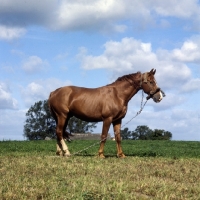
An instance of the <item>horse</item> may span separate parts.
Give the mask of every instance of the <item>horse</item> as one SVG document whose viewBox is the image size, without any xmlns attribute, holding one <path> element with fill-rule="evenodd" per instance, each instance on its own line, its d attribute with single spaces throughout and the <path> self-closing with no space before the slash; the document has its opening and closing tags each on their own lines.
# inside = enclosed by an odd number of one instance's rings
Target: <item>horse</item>
<svg viewBox="0 0 200 200">
<path fill-rule="evenodd" d="M 101 158 L 105 158 L 104 153 L 104 147 L 107 137 L 107 136 L 111 123 L 113 126 L 117 148 L 117 157 L 124 158 L 125 156 L 122 150 L 121 143 L 121 139 L 120 132 L 122 120 L 125 116 L 127 112 L 128 103 L 131 99 L 138 91 L 142 89 L 147 95 L 147 100 L 152 98 L 154 102 L 158 103 L 163 99 L 164 93 L 157 85 L 156 81 L 154 76 L 157 71 L 153 69 L 149 72 L 143 73 L 139 72 L 122 76 L 112 83 L 105 86 L 100 87 L 96 88 L 88 88 L 73 86 L 66 86 L 59 88 L 52 92 L 50 94 L 48 101 L 50 110 L 52 115 L 56 122 L 57 147 L 56 154 L 62 156 L 70 156 L 70 153 L 66 144 L 63 138 L 69 119 L 74 116 L 84 121 L 91 122 L 98 122 L 102 121 L 103 123 L 100 145 L 98 156 Z"/>
<path fill-rule="evenodd" d="M 74 135 L 65 130 L 63 133 L 63 139 L 69 141 L 67 142 L 71 142 L 72 141 L 70 137 L 71 135 L 73 138 Z"/>
</svg>

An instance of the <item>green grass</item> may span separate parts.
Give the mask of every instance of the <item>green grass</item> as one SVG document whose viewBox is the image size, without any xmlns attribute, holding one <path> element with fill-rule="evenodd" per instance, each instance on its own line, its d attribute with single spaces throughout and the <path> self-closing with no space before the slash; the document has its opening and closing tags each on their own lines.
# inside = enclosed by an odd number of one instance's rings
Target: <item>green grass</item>
<svg viewBox="0 0 200 200">
<path fill-rule="evenodd" d="M 171 141 L 150 141 L 152 140 L 145 141 L 141 140 L 141 141 L 124 140 L 122 143 L 122 147 L 124 152 L 126 156 L 151 157 L 157 157 L 180 158 L 200 158 L 200 142 Z M 56 143 L 55 139 L 50 141 L 4 141 L 0 142 L 0 155 L 28 155 L 31 151 L 31 155 L 35 154 L 42 155 L 55 155 Z M 82 150 L 84 150 L 77 155 L 92 156 L 97 155 L 99 144 L 96 140 L 75 140 L 70 143 L 67 143 L 69 149 L 72 154 Z M 105 156 L 111 157 L 116 155 L 116 145 L 115 141 L 107 141 L 105 147 Z M 86 148 L 94 144 L 95 145 L 88 149 Z"/>
<path fill-rule="evenodd" d="M 55 156 L 55 141 L 2 141 L 0 145 L 0 199 L 5 200 L 35 199 L 56 200 L 72 199 L 76 200 L 87 200 L 100 199 L 104 200 L 143 199 L 200 199 L 200 142 L 158 141 L 122 141 L 123 152 L 128 156 L 124 159 L 120 159 L 116 158 L 116 145 L 114 141 L 107 141 L 105 148 L 106 159 L 100 159 L 96 156 L 98 151 L 99 145 L 95 146 L 69 158 Z M 68 144 L 69 150 L 74 153 L 91 145 L 98 141 L 82 141 L 78 140 Z"/>
</svg>

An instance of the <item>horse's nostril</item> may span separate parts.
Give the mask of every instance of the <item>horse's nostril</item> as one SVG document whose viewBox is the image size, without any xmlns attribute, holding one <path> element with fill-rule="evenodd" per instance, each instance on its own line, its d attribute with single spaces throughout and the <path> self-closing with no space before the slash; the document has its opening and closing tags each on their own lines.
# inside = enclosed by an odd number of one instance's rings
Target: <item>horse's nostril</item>
<svg viewBox="0 0 200 200">
<path fill-rule="evenodd" d="M 154 102 L 158 103 L 159 102 L 163 99 L 161 98 L 159 98 L 159 99 L 155 97 L 153 97 Z"/>
</svg>

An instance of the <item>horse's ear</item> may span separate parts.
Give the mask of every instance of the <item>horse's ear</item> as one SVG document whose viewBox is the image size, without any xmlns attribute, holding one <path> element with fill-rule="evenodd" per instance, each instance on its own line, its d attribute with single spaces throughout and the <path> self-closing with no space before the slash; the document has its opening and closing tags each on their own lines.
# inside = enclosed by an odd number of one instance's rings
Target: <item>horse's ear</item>
<svg viewBox="0 0 200 200">
<path fill-rule="evenodd" d="M 151 74 L 155 75 L 156 71 L 156 69 L 152 69 L 150 72 L 150 74 Z"/>
</svg>

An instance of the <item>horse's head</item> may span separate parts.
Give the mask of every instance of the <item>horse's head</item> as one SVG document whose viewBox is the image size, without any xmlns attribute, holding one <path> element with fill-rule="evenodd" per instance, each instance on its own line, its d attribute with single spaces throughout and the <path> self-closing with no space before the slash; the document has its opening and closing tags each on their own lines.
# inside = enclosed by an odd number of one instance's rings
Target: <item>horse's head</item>
<svg viewBox="0 0 200 200">
<path fill-rule="evenodd" d="M 152 69 L 151 71 L 143 74 L 142 77 L 141 83 L 141 87 L 146 94 L 148 94 L 147 99 L 147 100 L 151 98 L 157 103 L 160 102 L 165 95 L 163 91 L 158 87 L 155 79 L 154 76 L 156 72 L 156 70 Z"/>
</svg>

